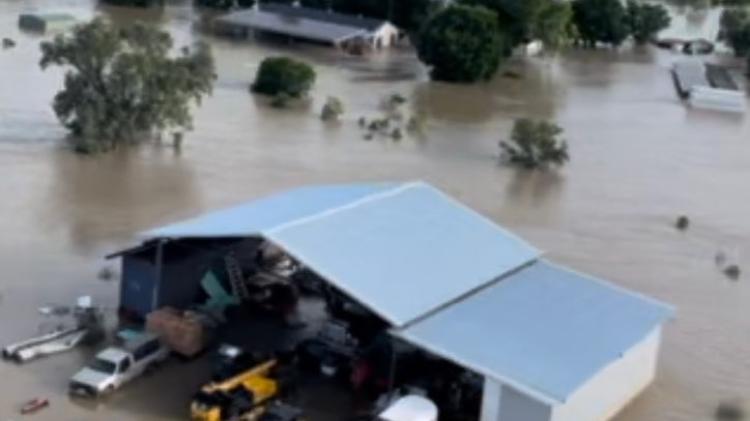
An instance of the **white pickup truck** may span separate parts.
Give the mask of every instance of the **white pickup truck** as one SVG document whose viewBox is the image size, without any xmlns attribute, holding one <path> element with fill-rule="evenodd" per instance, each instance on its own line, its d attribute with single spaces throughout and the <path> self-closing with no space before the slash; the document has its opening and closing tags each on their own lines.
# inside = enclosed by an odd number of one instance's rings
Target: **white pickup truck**
<svg viewBox="0 0 750 421">
<path fill-rule="evenodd" d="M 73 376 L 69 385 L 70 394 L 94 397 L 109 393 L 164 361 L 168 358 L 170 351 L 163 344 L 158 337 L 152 334 L 145 334 L 119 347 L 110 347 L 98 353 L 92 362 Z"/>
</svg>

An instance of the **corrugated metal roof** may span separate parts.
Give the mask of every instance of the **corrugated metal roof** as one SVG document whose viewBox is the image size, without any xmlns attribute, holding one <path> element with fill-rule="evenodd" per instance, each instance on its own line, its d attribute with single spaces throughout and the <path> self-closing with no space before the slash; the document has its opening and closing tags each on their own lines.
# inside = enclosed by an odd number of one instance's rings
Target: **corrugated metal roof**
<svg viewBox="0 0 750 421">
<path fill-rule="evenodd" d="M 375 31 L 388 22 L 383 19 L 377 19 L 360 16 L 345 14 L 319 9 L 275 3 L 264 3 L 260 5 L 260 10 L 267 12 L 279 14 L 291 17 L 303 18 L 357 28 L 368 31 Z"/>
<path fill-rule="evenodd" d="M 218 22 L 231 25 L 243 26 L 251 29 L 281 34 L 323 42 L 333 43 L 365 34 L 367 31 L 361 28 L 337 23 L 323 21 L 311 18 L 250 9 L 234 12 L 219 18 Z"/>
<path fill-rule="evenodd" d="M 537 258 L 539 252 L 512 234 L 430 186 L 422 183 L 409 183 L 399 185 L 387 184 L 310 187 L 296 190 L 146 232 L 146 238 L 223 237 L 262 236 L 272 241 L 395 326 L 401 326 Z"/>
<path fill-rule="evenodd" d="M 607 283 L 544 261 L 538 261 L 465 299 L 395 333 L 411 342 L 532 395 L 552 403 L 564 401 L 595 374 L 642 340 L 672 314 L 673 310 L 665 305 Z"/>
<path fill-rule="evenodd" d="M 354 205 L 264 232 L 265 236 L 367 307 L 395 326 L 401 326 L 537 258 L 539 252 L 512 234 L 428 185 L 420 183 L 412 183 L 373 195 Z"/>
<path fill-rule="evenodd" d="M 349 204 L 370 195 L 394 188 L 397 184 L 383 183 L 357 184 L 302 187 L 263 198 L 243 204 L 205 214 L 197 217 L 144 232 L 141 236 L 147 238 L 195 238 L 260 236 L 264 231 L 295 220 Z"/>
</svg>

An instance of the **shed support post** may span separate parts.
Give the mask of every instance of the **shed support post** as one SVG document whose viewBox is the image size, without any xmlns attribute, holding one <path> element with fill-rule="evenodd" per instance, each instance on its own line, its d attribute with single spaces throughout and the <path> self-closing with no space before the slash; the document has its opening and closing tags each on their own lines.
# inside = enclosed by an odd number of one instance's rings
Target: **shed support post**
<svg viewBox="0 0 750 421">
<path fill-rule="evenodd" d="M 486 377 L 484 379 L 483 393 L 481 405 L 480 421 L 505 421 L 500 419 L 501 412 L 502 384 L 490 378 Z"/>
<path fill-rule="evenodd" d="M 160 239 L 158 242 L 156 251 L 155 272 L 155 283 L 152 294 L 152 305 L 151 307 L 152 311 L 158 309 L 159 301 L 159 296 L 162 282 L 163 278 L 163 250 L 166 240 Z"/>
</svg>

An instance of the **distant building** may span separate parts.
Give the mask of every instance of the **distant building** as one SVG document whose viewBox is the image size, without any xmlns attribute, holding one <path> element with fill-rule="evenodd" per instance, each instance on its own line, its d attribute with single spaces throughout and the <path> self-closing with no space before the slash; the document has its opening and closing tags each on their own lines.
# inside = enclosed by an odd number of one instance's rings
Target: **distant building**
<svg viewBox="0 0 750 421">
<path fill-rule="evenodd" d="M 63 31 L 75 25 L 76 21 L 73 16 L 66 14 L 42 13 L 27 13 L 19 15 L 19 27 L 24 30 L 39 32 L 46 32 Z"/>
<path fill-rule="evenodd" d="M 252 9 L 242 10 L 230 13 L 217 19 L 214 24 L 217 31 L 234 36 L 249 36 L 254 33 L 263 33 L 279 35 L 301 40 L 335 46 L 344 49 L 359 47 L 378 49 L 390 47 L 397 43 L 401 36 L 401 32 L 396 26 L 385 20 L 369 18 L 304 7 L 279 4 L 263 4 Z"/>
</svg>

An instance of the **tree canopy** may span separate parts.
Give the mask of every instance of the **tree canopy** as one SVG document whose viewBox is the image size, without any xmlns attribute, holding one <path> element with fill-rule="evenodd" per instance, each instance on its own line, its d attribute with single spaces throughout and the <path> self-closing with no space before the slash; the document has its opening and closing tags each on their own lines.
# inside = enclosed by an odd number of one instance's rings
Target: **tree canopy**
<svg viewBox="0 0 750 421">
<path fill-rule="evenodd" d="M 628 37 L 629 33 L 626 10 L 620 0 L 574 0 L 573 5 L 573 19 L 578 31 L 581 41 L 588 46 L 595 46 L 597 42 L 618 46 Z"/>
<path fill-rule="evenodd" d="M 628 25 L 631 32 L 636 43 L 641 44 L 651 41 L 658 32 L 670 26 L 671 19 L 667 10 L 663 5 L 657 4 L 642 3 L 636 0 L 628 0 L 626 12 L 627 10 Z"/>
<path fill-rule="evenodd" d="M 197 43 L 193 48 L 183 47 L 175 58 L 170 55 L 173 45 L 172 36 L 153 27 L 138 23 L 123 29 L 117 29 L 100 18 L 78 26 L 68 35 L 58 35 L 54 40 L 41 43 L 42 57 L 40 64 L 43 69 L 53 65 L 67 68 L 63 89 L 55 96 L 53 106 L 59 120 L 73 133 L 78 151 L 91 152 L 111 149 L 123 143 L 131 143 L 169 129 L 190 129 L 192 123 L 190 104 L 201 100 L 203 96 L 211 92 L 215 74 L 213 58 L 208 46 Z"/>
<path fill-rule="evenodd" d="M 251 87 L 252 91 L 258 93 L 273 96 L 281 96 L 293 98 L 298 98 L 306 96 L 314 84 L 316 77 L 315 72 L 311 66 L 306 63 L 287 57 L 270 57 L 263 60 L 257 72 L 255 80 Z"/>
<path fill-rule="evenodd" d="M 721 38 L 726 41 L 729 46 L 734 50 L 736 56 L 741 57 L 748 57 L 750 61 L 750 9 L 742 7 L 736 8 L 729 8 L 724 11 L 721 18 Z"/>
<path fill-rule="evenodd" d="M 552 46 L 559 45 L 566 37 L 572 14 L 571 6 L 568 2 L 552 0 L 458 0 L 462 4 L 472 6 L 482 6 L 495 12 L 497 16 L 499 27 L 509 33 L 509 41 L 512 46 L 535 39 L 540 39 L 546 44 Z"/>
<path fill-rule="evenodd" d="M 498 26 L 496 14 L 483 7 L 456 5 L 441 10 L 428 19 L 420 33 L 417 47 L 420 60 L 431 67 L 432 79 L 453 82 L 472 82 L 490 79 L 496 72 L 502 59 L 506 43 L 505 37 Z"/>
</svg>

